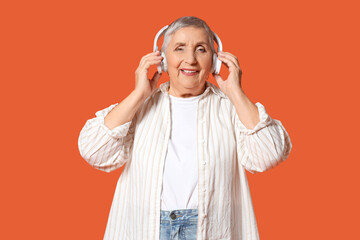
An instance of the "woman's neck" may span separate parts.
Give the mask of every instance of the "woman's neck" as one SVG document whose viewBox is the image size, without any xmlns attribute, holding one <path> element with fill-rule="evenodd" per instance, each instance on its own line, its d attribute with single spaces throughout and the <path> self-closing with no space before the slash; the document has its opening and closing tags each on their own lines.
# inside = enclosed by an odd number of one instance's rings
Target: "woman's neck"
<svg viewBox="0 0 360 240">
<path fill-rule="evenodd" d="M 173 96 L 178 97 L 182 97 L 184 98 L 197 96 L 201 94 L 205 91 L 206 86 L 205 82 L 202 87 L 202 88 L 197 89 L 193 90 L 191 89 L 183 91 L 180 90 L 171 85 L 171 81 L 168 89 L 168 93 Z"/>
</svg>

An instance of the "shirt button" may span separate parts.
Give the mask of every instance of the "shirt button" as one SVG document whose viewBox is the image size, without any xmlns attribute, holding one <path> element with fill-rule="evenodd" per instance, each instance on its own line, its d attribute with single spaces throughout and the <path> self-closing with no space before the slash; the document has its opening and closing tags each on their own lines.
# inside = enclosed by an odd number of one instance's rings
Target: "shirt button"
<svg viewBox="0 0 360 240">
<path fill-rule="evenodd" d="M 206 192 L 206 189 L 203 189 L 203 192 Z"/>
<path fill-rule="evenodd" d="M 205 165 L 206 165 L 206 161 L 203 161 L 202 164 Z"/>
</svg>

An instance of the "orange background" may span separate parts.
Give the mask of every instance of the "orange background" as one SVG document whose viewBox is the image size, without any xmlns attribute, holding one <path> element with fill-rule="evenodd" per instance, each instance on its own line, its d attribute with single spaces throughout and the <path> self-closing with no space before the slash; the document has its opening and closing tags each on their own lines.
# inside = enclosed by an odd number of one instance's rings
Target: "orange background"
<svg viewBox="0 0 360 240">
<path fill-rule="evenodd" d="M 95 112 L 123 99 L 135 88 L 134 73 L 142 56 L 151 52 L 155 35 L 162 27 L 183 16 L 194 15 L 205 20 L 222 41 L 225 51 L 237 55 L 243 72 L 242 87 L 252 101 L 262 103 L 271 117 L 281 121 L 291 137 L 293 148 L 288 160 L 272 170 L 254 175 L 247 173 L 261 239 L 360 239 L 358 232 L 359 200 L 359 115 L 359 18 L 357 1 L 290 1 L 286 0 L 264 1 L 146 1 L 35 1 L 2 1 L 0 8 L 1 38 L 0 53 L 2 154 L 1 159 L 1 239 L 102 239 L 116 186 L 122 168 L 108 174 L 92 168 L 79 154 L 77 142 L 79 134 L 87 119 L 95 117 Z M 169 80 L 166 73 L 160 80 L 159 84 Z M 221 74 L 226 78 L 227 70 L 223 64 Z M 149 77 L 157 68 L 152 65 Z M 209 81 L 216 83 L 211 75 Z"/>
</svg>

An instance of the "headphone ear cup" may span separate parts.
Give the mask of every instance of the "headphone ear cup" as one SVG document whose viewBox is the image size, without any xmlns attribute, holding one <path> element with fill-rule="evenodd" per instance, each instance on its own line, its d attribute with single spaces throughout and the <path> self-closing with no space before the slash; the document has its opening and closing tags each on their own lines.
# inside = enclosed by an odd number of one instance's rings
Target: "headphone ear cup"
<svg viewBox="0 0 360 240">
<path fill-rule="evenodd" d="M 165 72 L 167 72 L 167 64 L 166 57 L 164 52 L 161 52 L 161 57 L 162 55 L 163 59 L 161 63 L 162 70 Z"/>
<path fill-rule="evenodd" d="M 220 73 L 221 65 L 222 62 L 217 58 L 217 62 L 215 71 L 217 75 L 218 74 Z"/>
<path fill-rule="evenodd" d="M 219 74 L 221 66 L 221 61 L 217 58 L 217 54 L 215 52 L 213 55 L 213 66 L 212 73 Z"/>
<path fill-rule="evenodd" d="M 212 66 L 211 73 L 214 73 L 216 68 L 216 66 L 217 56 L 215 52 L 213 55 Z"/>
</svg>

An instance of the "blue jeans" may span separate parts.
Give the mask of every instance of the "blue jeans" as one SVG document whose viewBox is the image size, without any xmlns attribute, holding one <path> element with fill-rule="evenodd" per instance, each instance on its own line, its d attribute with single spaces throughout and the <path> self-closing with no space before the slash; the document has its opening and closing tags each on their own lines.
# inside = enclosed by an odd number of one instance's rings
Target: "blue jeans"
<svg viewBox="0 0 360 240">
<path fill-rule="evenodd" d="M 198 210 L 199 209 L 179 209 L 177 210 L 167 211 L 161 210 L 160 219 L 160 240 L 196 240 L 197 234 Z"/>
</svg>

